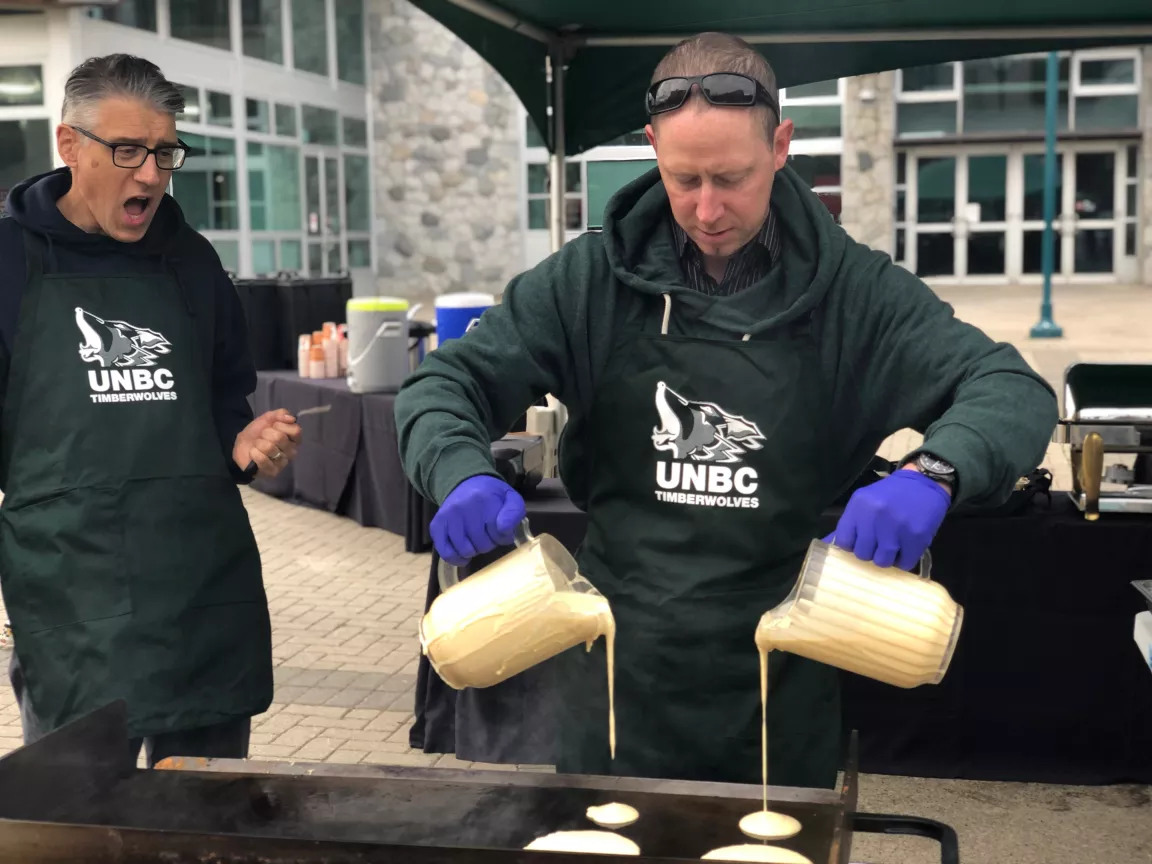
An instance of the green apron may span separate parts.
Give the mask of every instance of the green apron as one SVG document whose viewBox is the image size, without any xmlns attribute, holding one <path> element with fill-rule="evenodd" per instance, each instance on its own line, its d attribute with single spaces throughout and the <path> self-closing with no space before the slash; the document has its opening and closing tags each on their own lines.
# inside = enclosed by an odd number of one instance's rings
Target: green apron
<svg viewBox="0 0 1152 864">
<path fill-rule="evenodd" d="M 28 273 L 0 425 L 0 485 L 6 493 L 0 513 L 0 582 L 13 629 L 15 651 L 40 735 L 119 698 L 127 701 L 131 738 L 204 726 L 265 711 L 273 695 L 270 624 L 257 546 L 237 486 L 230 476 L 213 417 L 211 339 L 204 345 L 182 285 L 164 266 L 154 275 L 91 275 L 44 272 L 50 253 L 38 236 L 25 232 Z"/>
<path fill-rule="evenodd" d="M 666 335 L 672 299 L 665 294 L 665 310 L 648 300 L 616 344 L 597 390 L 587 432 L 589 528 L 578 558 L 581 570 L 610 601 L 617 625 L 616 664 L 617 758 L 609 759 L 604 641 L 598 641 L 590 654 L 578 648 L 564 653 L 561 771 L 704 781 L 760 783 L 761 773 L 761 710 L 755 628 L 763 613 L 779 603 L 792 587 L 828 495 L 829 400 L 808 320 L 746 341 Z M 825 788 L 834 786 L 839 759 L 840 715 L 837 671 L 800 657 L 774 652 L 771 657 L 768 710 L 770 783 Z"/>
</svg>

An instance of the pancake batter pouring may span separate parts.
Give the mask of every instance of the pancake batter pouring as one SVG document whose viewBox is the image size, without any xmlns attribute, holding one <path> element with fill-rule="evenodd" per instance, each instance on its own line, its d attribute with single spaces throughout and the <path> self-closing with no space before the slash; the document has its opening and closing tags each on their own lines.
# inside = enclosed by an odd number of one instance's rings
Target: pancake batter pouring
<svg viewBox="0 0 1152 864">
<path fill-rule="evenodd" d="M 763 803 L 762 810 L 749 814 L 740 820 L 739 827 L 742 832 L 757 839 L 765 840 L 789 838 L 798 834 L 801 829 L 799 821 L 789 815 L 768 811 L 768 773 L 767 714 L 768 668 L 769 646 L 760 643 L 758 638 L 757 643 L 760 661 L 760 688 L 762 707 L 762 769 Z"/>
</svg>

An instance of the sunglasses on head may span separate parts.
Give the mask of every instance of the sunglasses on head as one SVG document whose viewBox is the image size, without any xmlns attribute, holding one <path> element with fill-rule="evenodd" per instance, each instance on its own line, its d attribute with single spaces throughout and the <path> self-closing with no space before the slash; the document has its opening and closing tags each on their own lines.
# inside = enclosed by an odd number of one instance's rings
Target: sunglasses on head
<svg viewBox="0 0 1152 864">
<path fill-rule="evenodd" d="M 649 116 L 678 109 L 686 102 L 692 90 L 693 85 L 697 85 L 708 102 L 716 106 L 731 107 L 752 107 L 758 100 L 769 106 L 779 122 L 780 112 L 778 101 L 761 83 L 750 77 L 736 73 L 721 72 L 694 76 L 680 76 L 663 79 L 653 84 L 647 92 L 646 103 Z"/>
</svg>

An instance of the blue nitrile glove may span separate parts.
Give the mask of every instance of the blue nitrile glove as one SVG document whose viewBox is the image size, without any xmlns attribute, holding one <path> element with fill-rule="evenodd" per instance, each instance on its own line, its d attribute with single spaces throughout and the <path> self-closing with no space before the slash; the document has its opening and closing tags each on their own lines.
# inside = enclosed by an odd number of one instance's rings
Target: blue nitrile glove
<svg viewBox="0 0 1152 864">
<path fill-rule="evenodd" d="M 951 504 L 951 496 L 937 482 L 915 470 L 901 468 L 885 478 L 858 490 L 851 497 L 834 533 L 824 539 L 852 552 L 861 560 L 870 561 L 881 567 L 897 566 L 906 571 L 913 570 L 931 543 Z"/>
<path fill-rule="evenodd" d="M 478 475 L 464 480 L 448 495 L 431 521 L 430 530 L 434 545 L 441 558 L 453 565 L 461 567 L 477 555 L 489 552 L 498 546 L 512 545 L 515 527 L 525 518 L 526 508 L 523 498 L 503 480 L 489 475 Z"/>
</svg>

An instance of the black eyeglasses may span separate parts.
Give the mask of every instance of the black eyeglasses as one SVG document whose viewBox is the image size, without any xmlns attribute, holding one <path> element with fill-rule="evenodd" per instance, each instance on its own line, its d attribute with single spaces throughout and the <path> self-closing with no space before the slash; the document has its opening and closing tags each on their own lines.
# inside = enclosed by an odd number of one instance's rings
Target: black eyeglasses
<svg viewBox="0 0 1152 864">
<path fill-rule="evenodd" d="M 150 154 L 155 154 L 157 167 L 162 170 L 178 170 L 184 163 L 188 150 L 188 145 L 178 139 L 178 146 L 165 145 L 155 148 L 148 148 L 142 145 L 109 142 L 80 127 L 70 126 L 74 130 L 112 150 L 113 164 L 120 168 L 133 169 L 141 167 L 145 162 Z"/>
<path fill-rule="evenodd" d="M 647 92 L 646 103 L 649 116 L 678 109 L 686 102 L 694 85 L 698 85 L 708 102 L 716 106 L 733 107 L 752 107 L 758 100 L 769 106 L 779 122 L 780 110 L 777 99 L 758 81 L 742 74 L 722 72 L 695 76 L 682 76 L 663 79 L 653 84 Z"/>
</svg>

